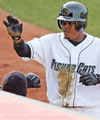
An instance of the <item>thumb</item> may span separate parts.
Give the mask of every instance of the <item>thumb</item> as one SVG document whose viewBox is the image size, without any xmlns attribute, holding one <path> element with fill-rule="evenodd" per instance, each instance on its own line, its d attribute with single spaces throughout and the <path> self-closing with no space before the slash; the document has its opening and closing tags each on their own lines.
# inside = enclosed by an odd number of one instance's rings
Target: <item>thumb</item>
<svg viewBox="0 0 100 120">
<path fill-rule="evenodd" d="M 3 21 L 3 24 L 7 27 L 10 25 L 5 21 Z"/>
<path fill-rule="evenodd" d="M 21 33 L 22 31 L 23 24 L 21 24 L 23 23 L 19 24 L 19 28 L 18 28 Z"/>
</svg>

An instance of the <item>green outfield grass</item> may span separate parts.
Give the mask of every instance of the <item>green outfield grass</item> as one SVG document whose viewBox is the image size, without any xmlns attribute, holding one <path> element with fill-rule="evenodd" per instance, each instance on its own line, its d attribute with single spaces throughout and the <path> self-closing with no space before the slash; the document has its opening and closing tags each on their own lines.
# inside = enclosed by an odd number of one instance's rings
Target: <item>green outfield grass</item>
<svg viewBox="0 0 100 120">
<path fill-rule="evenodd" d="M 0 0 L 0 7 L 2 8 L 11 14 L 18 17 L 19 18 L 23 20 L 31 23 L 34 24 L 47 28 L 56 32 L 60 31 L 57 25 L 56 18 L 58 16 L 59 12 L 60 9 L 62 4 L 63 4 L 67 1 L 70 1 L 68 0 Z M 99 15 L 100 9 L 100 0 L 73 0 L 75 1 L 79 1 L 83 3 L 88 7 L 89 13 L 88 22 L 88 26 L 86 30 L 86 32 L 87 32 L 96 36 L 100 37 L 100 19 Z"/>
</svg>

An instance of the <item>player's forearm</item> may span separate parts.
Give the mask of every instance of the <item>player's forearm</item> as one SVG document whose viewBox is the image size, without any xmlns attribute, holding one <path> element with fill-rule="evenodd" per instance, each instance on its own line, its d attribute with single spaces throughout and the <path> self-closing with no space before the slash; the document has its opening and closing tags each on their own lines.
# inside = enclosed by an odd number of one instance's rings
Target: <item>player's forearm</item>
<svg viewBox="0 0 100 120">
<path fill-rule="evenodd" d="M 13 46 L 17 54 L 21 57 L 29 57 L 30 59 L 31 55 L 31 51 L 29 47 L 23 40 L 24 39 L 19 39 L 21 40 L 17 40 L 15 41 L 14 39 Z"/>
</svg>

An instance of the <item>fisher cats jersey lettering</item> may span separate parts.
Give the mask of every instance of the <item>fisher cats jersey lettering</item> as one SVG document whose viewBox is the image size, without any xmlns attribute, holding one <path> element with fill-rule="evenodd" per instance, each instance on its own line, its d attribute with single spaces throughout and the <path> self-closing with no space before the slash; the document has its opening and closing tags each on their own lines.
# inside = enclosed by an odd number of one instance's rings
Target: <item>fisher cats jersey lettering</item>
<svg viewBox="0 0 100 120">
<path fill-rule="evenodd" d="M 70 71 L 70 69 L 71 67 L 74 71 L 76 68 L 76 65 L 74 64 L 70 65 L 70 64 L 61 63 L 57 62 L 54 58 L 53 60 L 52 58 L 51 69 L 53 69 L 57 71 L 61 70 L 62 69 L 67 69 L 65 70 Z M 78 66 L 77 71 L 76 69 L 77 72 L 77 73 L 81 74 L 81 73 L 85 74 L 86 73 L 94 72 L 94 70 L 96 66 L 89 65 L 85 65 L 85 63 L 80 63 Z"/>
</svg>

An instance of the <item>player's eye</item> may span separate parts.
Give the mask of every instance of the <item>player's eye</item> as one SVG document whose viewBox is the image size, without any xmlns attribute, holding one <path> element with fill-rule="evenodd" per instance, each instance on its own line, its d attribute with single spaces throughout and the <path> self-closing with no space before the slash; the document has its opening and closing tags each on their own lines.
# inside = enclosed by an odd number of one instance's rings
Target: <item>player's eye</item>
<svg viewBox="0 0 100 120">
<path fill-rule="evenodd" d="M 65 26 L 66 24 L 71 25 L 74 23 L 71 21 L 61 21 L 62 26 Z"/>
<path fill-rule="evenodd" d="M 66 25 L 66 21 L 61 21 L 62 26 L 65 26 Z"/>
<path fill-rule="evenodd" d="M 70 21 L 67 22 L 69 23 L 67 24 L 72 25 L 72 22 Z"/>
</svg>

